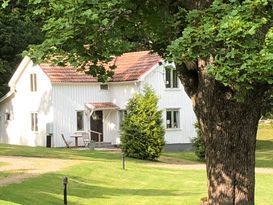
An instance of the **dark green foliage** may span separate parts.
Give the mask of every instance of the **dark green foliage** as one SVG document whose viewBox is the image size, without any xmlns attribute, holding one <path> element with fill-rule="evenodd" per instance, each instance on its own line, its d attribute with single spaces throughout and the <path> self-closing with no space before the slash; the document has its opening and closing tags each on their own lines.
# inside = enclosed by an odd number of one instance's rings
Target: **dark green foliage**
<svg viewBox="0 0 273 205">
<path fill-rule="evenodd" d="M 153 160 L 159 157 L 162 150 L 165 144 L 164 140 L 164 136 L 165 132 L 162 122 L 162 112 L 157 110 L 158 97 L 154 93 L 152 89 L 148 87 L 145 87 L 144 94 L 136 94 L 129 102 L 127 106 L 127 114 L 122 124 L 121 139 L 121 147 L 123 151 L 127 156 L 140 159 L 144 159 Z"/>
<path fill-rule="evenodd" d="M 195 130 L 196 128 L 197 135 L 192 141 L 196 156 L 197 156 L 200 161 L 205 161 L 205 145 L 204 138 L 202 134 L 198 123 L 195 124 Z"/>
<path fill-rule="evenodd" d="M 241 2 L 237 1 L 230 1 L 214 0 L 208 9 L 202 10 L 193 10 L 188 13 L 187 18 L 187 26 L 184 30 L 182 36 L 173 42 L 169 49 L 177 63 L 189 61 L 195 61 L 199 59 L 205 60 L 210 58 L 210 62 L 207 72 L 219 82 L 233 91 L 233 95 L 241 101 L 251 92 L 261 85 L 268 88 L 273 86 L 273 57 L 272 53 L 273 49 L 273 22 L 272 1 L 266 0 L 259 0 L 255 1 L 247 0 Z"/>
<path fill-rule="evenodd" d="M 27 47 L 30 44 L 40 43 L 42 41 L 43 37 L 39 29 L 40 25 L 40 20 L 33 18 L 32 14 L 33 10 L 33 7 L 30 7 L 27 0 L 12 0 L 7 4 L 0 9 L 0 97 L 7 92 L 8 88 L 7 84 L 11 76 L 15 70 L 18 64 L 22 58 L 21 54 Z"/>
</svg>

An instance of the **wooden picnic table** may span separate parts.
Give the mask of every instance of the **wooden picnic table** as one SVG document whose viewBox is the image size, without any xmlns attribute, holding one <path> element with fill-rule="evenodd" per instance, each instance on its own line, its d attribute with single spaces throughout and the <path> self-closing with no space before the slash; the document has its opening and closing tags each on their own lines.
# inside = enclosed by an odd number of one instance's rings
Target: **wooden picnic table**
<svg viewBox="0 0 273 205">
<path fill-rule="evenodd" d="M 81 138 L 83 136 L 80 134 L 75 134 L 70 136 L 71 138 L 75 138 L 75 147 L 78 147 L 78 138 Z"/>
</svg>

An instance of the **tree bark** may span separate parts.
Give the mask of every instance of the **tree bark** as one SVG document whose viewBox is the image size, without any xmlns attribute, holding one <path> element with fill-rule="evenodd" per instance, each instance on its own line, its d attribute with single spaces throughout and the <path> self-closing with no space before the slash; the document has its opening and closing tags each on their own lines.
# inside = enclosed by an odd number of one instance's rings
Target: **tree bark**
<svg viewBox="0 0 273 205">
<path fill-rule="evenodd" d="M 188 74 L 193 77 L 185 82 L 185 77 L 190 77 L 185 75 L 186 71 L 181 72 L 181 66 L 177 66 L 180 74 L 180 78 L 187 92 L 192 99 L 194 110 L 203 133 L 205 137 L 206 157 L 208 188 L 208 204 L 213 205 L 254 205 L 255 169 L 255 153 L 257 126 L 261 115 L 261 106 L 264 92 L 263 89 L 257 89 L 248 94 L 244 102 L 240 102 L 234 99 L 232 90 L 224 86 L 206 74 L 206 64 L 201 62 L 195 70 L 197 75 L 192 75 L 193 69 Z"/>
</svg>

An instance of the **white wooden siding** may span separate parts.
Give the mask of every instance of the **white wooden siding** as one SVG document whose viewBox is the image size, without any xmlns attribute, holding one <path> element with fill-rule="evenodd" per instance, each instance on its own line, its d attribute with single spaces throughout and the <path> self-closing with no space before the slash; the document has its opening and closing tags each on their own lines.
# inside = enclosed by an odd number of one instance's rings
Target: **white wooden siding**
<svg viewBox="0 0 273 205">
<path fill-rule="evenodd" d="M 111 102 L 117 105 L 121 109 L 125 109 L 130 98 L 137 92 L 141 92 L 146 84 L 151 86 L 159 97 L 159 109 L 163 110 L 163 119 L 165 125 L 166 117 L 166 109 L 179 109 L 180 117 L 180 129 L 166 129 L 165 139 L 167 143 L 190 143 L 191 138 L 196 135 L 195 130 L 193 125 L 196 119 L 192 109 L 191 101 L 185 92 L 179 81 L 179 88 L 175 89 L 166 89 L 165 86 L 164 66 L 156 66 L 152 71 L 142 77 L 141 81 L 135 82 L 109 83 L 109 90 L 100 90 L 100 83 L 78 84 L 61 83 L 51 84 L 48 78 L 39 66 L 34 66 L 31 61 L 22 73 L 15 85 L 16 93 L 0 103 L 0 114 L 1 118 L 0 125 L 0 141 L 4 143 L 28 145 L 33 146 L 46 146 L 46 128 L 47 124 L 53 124 L 53 140 L 52 145 L 55 147 L 63 147 L 64 143 L 61 137 L 63 133 L 68 142 L 74 140 L 71 136 L 76 132 L 76 124 L 77 122 L 76 111 L 84 111 L 84 131 L 90 131 L 90 111 L 84 104 L 95 102 Z M 116 144 L 120 144 L 119 129 L 119 121 L 118 110 L 103 110 L 103 127 L 104 141 Z M 31 132 L 31 112 L 38 112 L 38 132 Z M 36 73 L 37 77 L 37 92 L 30 92 L 30 74 Z M 5 112 L 11 112 L 12 118 L 9 122 L 5 122 Z M 78 144 L 83 145 L 81 141 Z"/>
<path fill-rule="evenodd" d="M 1 130 L 1 141 L 5 143 L 26 145 L 33 146 L 45 146 L 46 140 L 46 123 L 52 122 L 53 118 L 52 100 L 51 91 L 51 84 L 48 78 L 39 66 L 33 66 L 33 62 L 30 62 L 25 69 L 18 80 L 15 85 L 15 95 L 10 97 L 0 104 L 1 116 L 6 112 L 12 112 L 12 119 L 8 122 L 4 124 L 5 129 Z M 31 131 L 31 112 L 38 112 L 38 131 L 36 132 Z M 37 92 L 30 92 L 30 74 L 36 73 L 37 77 Z"/>
<path fill-rule="evenodd" d="M 163 111 L 163 120 L 165 128 L 166 126 L 166 109 L 178 109 L 180 114 L 179 119 L 180 127 L 176 129 L 166 129 L 165 139 L 167 144 L 178 143 L 191 143 L 191 139 L 196 136 L 196 133 L 193 125 L 196 121 L 195 115 L 193 111 L 192 104 L 190 99 L 185 91 L 179 79 L 179 84 L 178 88 L 165 88 L 165 70 L 163 65 L 159 66 L 146 76 L 141 83 L 140 88 L 142 90 L 146 84 L 152 87 L 156 93 L 159 97 L 159 109 Z"/>
<path fill-rule="evenodd" d="M 87 132 L 90 128 L 90 123 L 89 114 L 85 104 L 93 102 L 110 102 L 109 90 L 100 90 L 100 84 L 96 83 L 90 84 L 53 84 L 54 89 L 53 90 L 54 119 L 54 146 L 59 147 L 64 145 L 63 141 L 60 134 L 64 134 L 64 135 L 69 142 L 73 139 L 69 137 L 77 131 L 76 122 L 76 111 L 85 111 L 84 118 L 84 131 Z M 107 139 L 107 133 L 105 133 L 105 139 Z"/>
</svg>

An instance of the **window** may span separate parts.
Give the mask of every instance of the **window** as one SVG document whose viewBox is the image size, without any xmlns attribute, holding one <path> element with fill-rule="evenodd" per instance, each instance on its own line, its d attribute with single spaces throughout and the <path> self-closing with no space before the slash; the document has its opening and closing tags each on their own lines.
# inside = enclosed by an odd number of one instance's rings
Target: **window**
<svg viewBox="0 0 273 205">
<path fill-rule="evenodd" d="M 38 113 L 31 113 L 31 130 L 34 131 L 38 131 Z"/>
<path fill-rule="evenodd" d="M 119 110 L 119 125 L 121 125 L 121 124 L 124 120 L 125 116 L 127 115 L 127 111 L 125 110 Z"/>
<path fill-rule="evenodd" d="M 178 128 L 180 127 L 179 118 L 179 111 L 177 110 L 167 110 L 166 113 L 166 128 Z"/>
<path fill-rule="evenodd" d="M 6 122 L 11 120 L 11 115 L 8 111 L 6 114 L 5 112 L 5 120 Z"/>
<path fill-rule="evenodd" d="M 167 66 L 169 67 L 165 67 L 165 74 L 166 78 L 165 80 L 166 84 L 166 88 L 178 88 L 178 81 L 177 72 L 175 68 L 171 66 Z"/>
<path fill-rule="evenodd" d="M 31 92 L 36 92 L 37 90 L 37 78 L 36 74 L 30 74 L 30 88 Z"/>
<path fill-rule="evenodd" d="M 101 90 L 108 90 L 108 84 L 101 84 L 100 87 Z"/>
<path fill-rule="evenodd" d="M 82 111 L 77 111 L 77 131 L 83 131 L 84 129 L 84 117 L 83 119 L 84 115 L 84 112 Z"/>
</svg>

